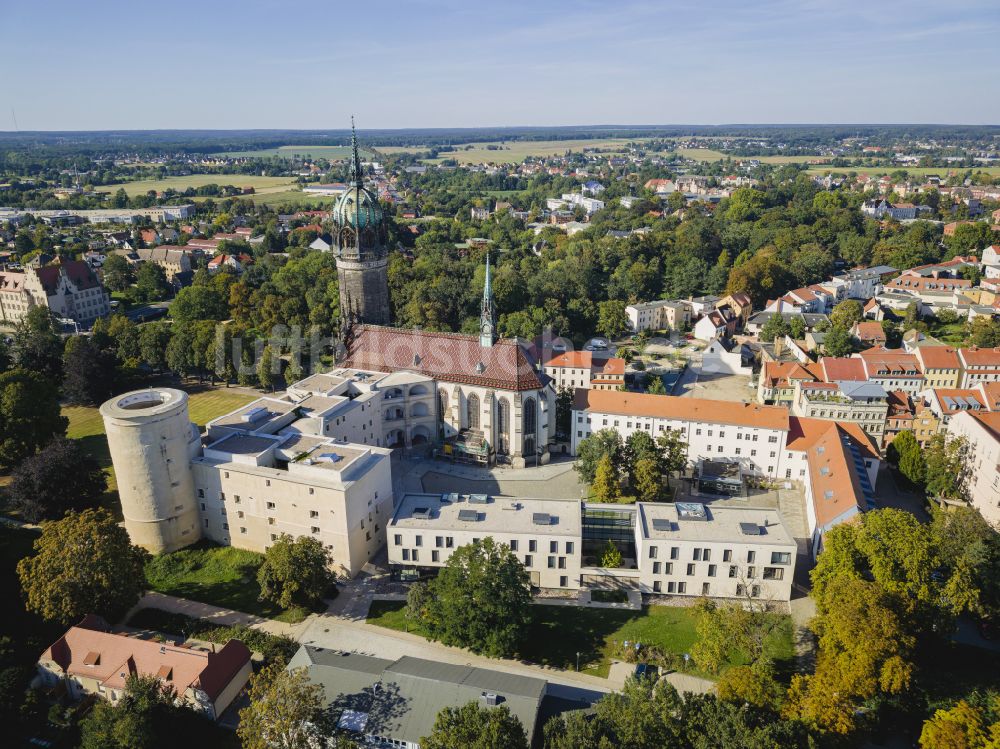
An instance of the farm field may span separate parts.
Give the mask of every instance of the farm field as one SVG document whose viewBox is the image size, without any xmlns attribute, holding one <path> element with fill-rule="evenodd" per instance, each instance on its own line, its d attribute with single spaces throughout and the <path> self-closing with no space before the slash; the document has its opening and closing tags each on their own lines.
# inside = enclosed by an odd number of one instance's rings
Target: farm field
<svg viewBox="0 0 1000 749">
<path fill-rule="evenodd" d="M 952 173 L 962 174 L 969 169 L 963 167 L 959 168 L 953 167 L 916 167 L 894 166 L 857 166 L 832 168 L 832 167 L 817 166 L 806 169 L 809 174 L 824 174 L 831 172 L 845 174 L 851 173 L 875 175 L 891 174 L 896 171 L 906 171 L 909 175 L 922 176 L 934 174 L 945 177 Z M 984 167 L 972 167 L 973 172 L 979 171 L 995 176 L 1000 175 L 1000 166 Z"/>
<path fill-rule="evenodd" d="M 143 180 L 119 184 L 101 186 L 97 188 L 99 192 L 112 193 L 123 187 L 129 196 L 143 194 L 151 190 L 160 191 L 171 188 L 180 191 L 210 184 L 229 185 L 240 187 L 253 187 L 257 190 L 280 188 L 296 183 L 294 177 L 274 177 L 240 174 L 193 174 L 184 176 L 174 176 L 156 180 Z"/>
<path fill-rule="evenodd" d="M 347 158 L 351 152 L 348 146 L 287 145 L 269 149 L 225 152 L 221 156 L 237 158 L 247 157 L 260 158 L 280 157 L 285 158 L 291 158 L 298 157 L 314 159 L 323 158 L 336 160 Z M 427 150 L 427 147 L 419 146 L 386 146 L 384 147 L 375 147 L 377 151 L 387 154 L 398 153 L 419 153 Z"/>
<path fill-rule="evenodd" d="M 756 159 L 763 163 L 776 164 L 801 163 L 828 161 L 828 157 L 817 155 L 793 155 L 785 156 L 781 155 L 761 156 L 735 156 L 711 149 L 693 148 L 677 148 L 675 153 L 689 159 L 707 162 L 711 162 L 731 158 L 735 160 L 746 159 Z"/>
<path fill-rule="evenodd" d="M 436 159 L 425 159 L 423 163 L 439 163 L 446 159 L 454 159 L 463 164 L 479 164 L 492 162 L 505 163 L 520 163 L 530 156 L 546 156 L 561 155 L 568 150 L 578 152 L 588 149 L 611 149 L 608 153 L 622 153 L 629 142 L 640 142 L 645 139 L 611 138 L 613 139 L 587 139 L 571 140 L 488 142 L 457 145 L 458 151 L 443 153 Z M 502 150 L 491 150 L 486 147 L 491 145 L 502 146 Z"/>
<path fill-rule="evenodd" d="M 584 608 L 569 606 L 532 605 L 532 619 L 518 657 L 526 661 L 556 668 L 571 670 L 575 668 L 577 652 L 580 657 L 580 671 L 604 678 L 608 676 L 611 663 L 620 644 L 626 640 L 656 646 L 664 652 L 680 655 L 689 652 L 697 637 L 695 611 L 689 608 L 666 606 L 645 606 L 641 612 L 624 610 Z M 367 623 L 392 629 L 422 634 L 417 626 L 407 621 L 404 615 L 405 601 L 372 601 L 368 616 Z M 792 630 L 790 618 L 784 616 L 781 625 L 765 646 L 769 655 L 781 666 L 793 659 Z M 739 665 L 745 661 L 745 654 L 733 651 L 729 658 L 729 665 Z M 692 668 L 692 673 L 708 677 L 712 676 Z"/>
<path fill-rule="evenodd" d="M 69 419 L 67 437 L 79 440 L 84 450 L 95 459 L 108 476 L 108 490 L 102 504 L 117 515 L 121 513 L 117 499 L 117 483 L 110 456 L 102 418 L 98 407 L 86 406 L 64 406 L 61 413 Z M 249 402 L 253 397 L 247 393 L 219 388 L 188 388 L 190 419 L 201 427 L 210 420 Z"/>
</svg>

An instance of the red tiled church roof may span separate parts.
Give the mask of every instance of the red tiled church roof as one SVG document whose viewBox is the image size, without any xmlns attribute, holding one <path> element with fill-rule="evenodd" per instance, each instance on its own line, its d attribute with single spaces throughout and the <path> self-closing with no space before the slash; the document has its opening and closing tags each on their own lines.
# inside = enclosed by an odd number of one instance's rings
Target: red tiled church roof
<svg viewBox="0 0 1000 749">
<path fill-rule="evenodd" d="M 359 325 L 355 329 L 344 366 L 386 372 L 401 370 L 417 372 L 442 381 L 515 391 L 536 390 L 543 387 L 543 383 L 524 347 L 516 340 L 500 339 L 490 347 L 481 346 L 478 336 L 367 325 Z"/>
</svg>

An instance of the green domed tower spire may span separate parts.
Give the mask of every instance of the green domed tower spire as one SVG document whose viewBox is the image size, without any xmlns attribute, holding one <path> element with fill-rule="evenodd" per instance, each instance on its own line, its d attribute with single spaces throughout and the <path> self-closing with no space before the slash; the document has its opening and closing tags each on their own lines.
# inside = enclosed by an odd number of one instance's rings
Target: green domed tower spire
<svg viewBox="0 0 1000 749">
<path fill-rule="evenodd" d="M 352 116 L 352 184 L 338 200 L 330 214 L 335 227 L 333 249 L 336 254 L 341 301 L 350 299 L 354 309 L 349 311 L 358 322 L 385 325 L 390 321 L 387 275 L 388 247 L 384 212 L 375 193 L 364 187 L 364 179 L 354 121 Z"/>
</svg>

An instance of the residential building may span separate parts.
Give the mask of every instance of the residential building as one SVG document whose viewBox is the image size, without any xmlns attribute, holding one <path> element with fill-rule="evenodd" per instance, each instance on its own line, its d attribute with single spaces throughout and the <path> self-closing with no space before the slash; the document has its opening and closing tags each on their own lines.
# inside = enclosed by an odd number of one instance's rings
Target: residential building
<svg viewBox="0 0 1000 749">
<path fill-rule="evenodd" d="M 901 431 L 915 432 L 915 408 L 910 395 L 902 391 L 892 391 L 886 394 L 888 407 L 885 429 L 880 447 L 884 450 Z"/>
<path fill-rule="evenodd" d="M 732 311 L 738 322 L 737 328 L 742 330 L 746 325 L 749 320 L 752 313 L 752 302 L 748 294 L 741 292 L 725 295 L 720 301 L 719 307 L 729 307 Z"/>
<path fill-rule="evenodd" d="M 833 382 L 808 382 L 796 381 L 792 412 L 797 416 L 818 419 L 827 419 L 842 423 L 853 423 L 858 425 L 877 443 L 882 443 L 888 406 L 888 397 L 884 388 L 876 382 L 837 381 Z"/>
<path fill-rule="evenodd" d="M 881 323 L 874 321 L 862 321 L 854 324 L 851 329 L 851 333 L 854 339 L 863 346 L 882 346 L 887 342 L 887 338 Z"/>
<path fill-rule="evenodd" d="M 626 440 L 635 431 L 644 431 L 654 438 L 669 430 L 679 433 L 687 448 L 688 463 L 695 465 L 704 460 L 722 460 L 739 465 L 745 474 L 777 477 L 788 428 L 788 410 L 780 407 L 692 398 L 611 391 L 577 390 L 574 399 L 571 434 L 571 453 L 575 455 L 580 442 L 591 434 L 604 429 L 614 429 Z"/>
<path fill-rule="evenodd" d="M 690 326 L 693 315 L 691 304 L 685 301 L 673 300 L 659 300 L 649 302 L 637 303 L 627 306 L 626 310 L 630 323 L 631 329 L 636 332 L 647 330 L 679 330 L 686 329 Z"/>
<path fill-rule="evenodd" d="M 963 369 L 959 386 L 965 388 L 974 387 L 980 383 L 1000 382 L 1000 347 L 990 348 L 969 347 L 959 349 L 959 358 Z"/>
<path fill-rule="evenodd" d="M 757 402 L 763 404 L 791 406 L 794 400 L 796 381 L 813 382 L 823 378 L 816 364 L 801 364 L 797 362 L 773 361 L 763 362 L 758 381 L 757 394 Z"/>
<path fill-rule="evenodd" d="M 552 352 L 551 357 L 542 365 L 542 371 L 552 379 L 552 383 L 556 390 L 580 388 L 616 389 L 624 384 L 625 361 L 619 358 L 595 359 L 591 351 Z"/>
<path fill-rule="evenodd" d="M 241 693 L 252 674 L 251 651 L 240 640 L 229 640 L 221 649 L 183 646 L 111 632 L 106 623 L 98 617 L 88 616 L 76 626 L 70 628 L 40 656 L 37 666 L 40 682 L 46 688 L 54 688 L 61 684 L 72 701 L 94 696 L 116 704 L 124 695 L 127 680 L 133 676 L 154 677 L 175 691 L 178 701 L 216 721 Z"/>
<path fill-rule="evenodd" d="M 967 411 L 990 411 L 989 406 L 983 393 L 976 389 L 943 388 L 925 390 L 924 396 L 926 405 L 938 420 L 941 426 L 946 426 L 956 414 Z"/>
<path fill-rule="evenodd" d="M 946 428 L 950 437 L 961 437 L 966 439 L 968 454 L 964 478 L 966 492 L 970 502 L 994 528 L 1000 527 L 1000 412 L 987 412 L 970 410 L 957 414 L 951 419 Z"/>
<path fill-rule="evenodd" d="M 446 708 L 459 708 L 471 703 L 490 710 L 502 705 L 524 726 L 529 745 L 534 745 L 541 733 L 539 712 L 548 687 L 546 680 L 467 665 L 458 665 L 405 656 L 394 661 L 353 652 L 349 653 L 303 644 L 287 665 L 289 669 L 304 669 L 310 682 L 322 688 L 325 711 L 340 730 L 364 746 L 409 749 L 420 749 L 421 742 L 432 733 L 438 714 Z"/>
<path fill-rule="evenodd" d="M 694 326 L 693 330 L 695 338 L 705 341 L 710 341 L 729 334 L 730 319 L 719 309 L 715 309 L 710 311 L 697 320 Z"/>
<path fill-rule="evenodd" d="M 758 335 L 766 324 L 774 314 L 780 314 L 787 324 L 793 317 L 797 317 L 803 321 L 806 331 L 812 331 L 820 322 L 824 321 L 828 322 L 829 318 L 826 314 L 818 313 L 806 313 L 796 310 L 784 310 L 779 312 L 770 312 L 764 311 L 753 314 L 748 321 L 746 325 L 746 332 L 754 335 Z"/>
<path fill-rule="evenodd" d="M 183 278 L 192 271 L 192 251 L 180 246 L 161 245 L 153 248 L 142 248 L 131 250 L 119 250 L 114 253 L 125 256 L 130 262 L 138 264 L 148 262 L 163 268 L 168 282 L 175 283 L 179 276 Z"/>
<path fill-rule="evenodd" d="M 959 386 L 963 366 L 958 354 L 957 349 L 941 345 L 914 346 L 914 353 L 924 377 L 924 385 L 928 388 L 955 388 Z"/>
<path fill-rule="evenodd" d="M 885 391 L 900 390 L 914 396 L 924 388 L 924 378 L 916 356 L 896 350 L 888 350 L 882 347 L 876 346 L 854 355 L 862 360 L 866 377 L 870 382 L 879 384 Z"/>
</svg>

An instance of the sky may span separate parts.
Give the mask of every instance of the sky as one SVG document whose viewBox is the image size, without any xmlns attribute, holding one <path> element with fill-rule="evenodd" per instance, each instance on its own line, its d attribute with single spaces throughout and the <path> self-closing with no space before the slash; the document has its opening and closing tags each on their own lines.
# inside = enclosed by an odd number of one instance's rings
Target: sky
<svg viewBox="0 0 1000 749">
<path fill-rule="evenodd" d="M 1000 2 L 996 0 L 720 0 L 693 2 L 673 0 L 531 0 L 425 0 L 304 3 L 285 0 L 127 0 L 0 0 L 0 130 L 19 130 L 344 128 L 355 113 L 360 128 L 465 127 L 537 125 L 791 123 L 1000 123 Z"/>
</svg>

